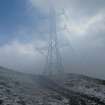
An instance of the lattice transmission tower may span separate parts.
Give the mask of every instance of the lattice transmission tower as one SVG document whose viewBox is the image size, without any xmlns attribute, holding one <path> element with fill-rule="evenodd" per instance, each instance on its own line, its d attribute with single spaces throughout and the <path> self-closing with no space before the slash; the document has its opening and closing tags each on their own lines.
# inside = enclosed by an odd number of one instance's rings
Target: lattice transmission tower
<svg viewBox="0 0 105 105">
<path fill-rule="evenodd" d="M 47 61 L 45 69 L 44 74 L 49 76 L 52 75 L 62 75 L 64 72 L 63 63 L 62 65 L 62 60 L 59 47 L 58 40 L 57 30 L 57 26 L 56 22 L 57 24 L 56 15 L 57 17 L 56 11 L 52 3 L 50 3 L 49 16 L 50 17 L 49 22 L 49 37 L 48 48 Z"/>
</svg>

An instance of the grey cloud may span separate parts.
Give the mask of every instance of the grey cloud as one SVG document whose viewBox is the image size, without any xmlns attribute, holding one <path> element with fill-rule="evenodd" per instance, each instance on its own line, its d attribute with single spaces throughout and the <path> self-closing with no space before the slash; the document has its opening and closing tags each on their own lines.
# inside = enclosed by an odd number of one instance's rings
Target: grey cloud
<svg viewBox="0 0 105 105">
<path fill-rule="evenodd" d="M 41 71 L 41 66 L 38 65 L 42 62 L 44 61 L 42 60 L 43 56 L 40 54 L 38 52 L 35 48 L 35 45 L 32 43 L 22 43 L 18 41 L 17 42 L 16 40 L 8 44 L 6 44 L 1 47 L 0 48 L 0 64 L 5 67 L 12 68 L 12 69 L 24 72 L 27 72 L 40 73 L 39 68 Z M 42 64 L 42 69 L 43 67 L 43 63 Z"/>
<path fill-rule="evenodd" d="M 105 69 L 104 62 L 105 64 L 105 59 L 104 52 L 105 54 L 104 46 L 105 48 L 104 41 L 105 41 L 104 38 L 105 31 L 104 30 L 104 22 L 105 14 L 104 16 L 105 6 L 104 8 L 105 1 L 103 0 L 81 0 L 66 0 L 63 6 L 61 3 L 61 7 L 60 9 L 64 8 L 66 12 L 67 10 L 68 12 L 68 21 L 66 18 L 67 24 L 71 25 L 69 29 L 70 32 L 69 33 L 65 32 L 63 33 L 64 37 L 66 37 L 65 34 L 68 34 L 69 37 L 71 42 L 70 41 L 71 45 L 65 48 L 62 48 L 61 52 L 65 69 L 65 71 L 78 73 L 83 74 L 81 73 L 85 74 L 98 77 L 99 78 L 104 78 L 105 74 L 104 69 Z M 47 25 L 43 24 L 41 25 L 42 29 Z M 59 1 L 56 2 L 56 5 L 59 5 Z M 42 4 L 38 6 L 44 6 L 43 2 Z M 72 51 L 71 47 L 72 47 L 74 51 Z M 61 44 L 63 41 L 63 39 L 59 41 L 62 41 Z M 57 24 L 59 24 L 59 19 L 58 22 Z M 64 22 L 66 21 L 62 20 L 60 21 L 64 21 Z M 67 41 L 65 38 L 65 42 Z M 44 10 L 45 9 L 41 10 L 44 11 Z M 58 9 L 57 9 L 58 11 L 60 10 Z M 61 1 L 64 2 L 63 0 Z M 46 12 L 46 7 L 45 10 Z M 48 22 L 47 24 L 49 24 Z M 67 31 L 66 29 L 65 31 Z M 95 76 L 94 74 L 95 72 Z M 64 14 L 65 16 L 65 13 Z M 68 40 L 68 37 L 67 38 Z M 62 51 L 63 50 L 65 51 Z"/>
<path fill-rule="evenodd" d="M 60 48 L 64 66 L 65 70 L 65 71 L 72 72 L 89 75 L 91 76 L 95 76 L 99 78 L 104 78 L 105 80 L 105 63 L 105 33 L 105 14 L 104 16 L 105 9 L 104 4 L 105 6 L 105 0 L 62 0 L 62 2 L 59 1 L 61 0 L 58 0 L 54 2 L 58 11 L 63 9 L 64 8 L 67 13 L 68 19 L 63 18 L 63 19 L 57 21 L 57 25 L 63 27 L 64 23 L 68 24 L 68 28 L 69 32 L 69 34 L 65 28 L 65 32 L 60 31 L 59 36 L 62 34 L 64 36 L 58 41 L 61 43 L 69 43 L 66 47 L 62 47 Z M 24 36 L 30 34 L 33 38 L 32 42 L 28 43 L 16 42 L 17 43 L 12 42 L 11 44 L 0 47 L 0 64 L 12 68 L 20 69 L 21 71 L 28 72 L 33 72 L 35 73 L 39 71 L 41 72 L 44 69 L 45 59 L 46 56 L 39 53 L 35 47 L 39 47 L 40 48 L 47 45 L 45 42 L 47 43 L 47 39 L 49 34 L 49 26 L 48 28 L 49 21 L 44 21 L 42 18 L 42 22 L 40 19 L 37 27 L 37 31 L 33 28 L 31 32 L 27 32 L 27 31 L 23 32 L 23 28 L 20 34 L 24 34 Z M 42 0 L 27 0 L 31 2 L 30 6 L 34 5 L 32 6 L 39 8 L 41 12 L 47 19 L 47 20 L 51 17 L 48 17 L 48 13 L 44 12 L 49 8 L 43 8 L 47 5 L 46 2 L 42 2 Z M 57 8 L 57 5 L 59 5 L 59 8 Z M 30 9 L 34 9 L 33 7 Z M 17 35 L 20 33 L 16 33 Z M 41 68 L 40 64 L 42 64 Z M 65 15 L 65 14 L 66 13 L 62 14 Z"/>
</svg>

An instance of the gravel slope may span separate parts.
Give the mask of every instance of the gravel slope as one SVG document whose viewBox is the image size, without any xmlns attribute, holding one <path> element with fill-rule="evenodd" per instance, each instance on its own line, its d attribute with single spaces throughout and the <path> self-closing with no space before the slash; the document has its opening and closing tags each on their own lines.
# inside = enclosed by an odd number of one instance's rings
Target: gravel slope
<svg viewBox="0 0 105 105">
<path fill-rule="evenodd" d="M 62 79 L 57 77 L 58 76 L 54 76 L 54 78 L 47 78 L 43 76 L 37 75 L 26 74 L 18 72 L 1 67 L 0 68 L 0 105 L 105 105 L 105 104 L 101 103 L 98 103 L 97 99 L 102 102 L 105 102 L 105 86 L 104 84 L 105 82 L 101 80 L 91 78 L 86 76 L 74 74 L 65 74 L 65 75 Z M 97 101 L 91 100 L 91 98 L 89 97 L 95 97 L 95 100 Z M 86 98 L 85 96 L 86 94 Z"/>
</svg>

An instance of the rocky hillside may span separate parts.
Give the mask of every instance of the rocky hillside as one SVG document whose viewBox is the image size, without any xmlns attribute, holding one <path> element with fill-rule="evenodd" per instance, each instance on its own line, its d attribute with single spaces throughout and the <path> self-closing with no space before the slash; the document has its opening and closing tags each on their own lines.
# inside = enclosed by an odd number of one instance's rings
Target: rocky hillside
<svg viewBox="0 0 105 105">
<path fill-rule="evenodd" d="M 68 102 L 67 101 L 66 98 L 62 96 L 56 92 L 48 89 L 46 88 L 41 87 L 37 80 L 39 76 L 34 75 L 30 75 L 17 72 L 1 67 L 0 68 L 0 105 L 48 105 L 46 104 L 53 105 L 63 105 Z"/>
<path fill-rule="evenodd" d="M 25 73 L 16 72 L 12 70 L 7 69 L 2 67 L 0 67 L 0 105 L 105 105 L 105 86 L 104 84 L 105 82 L 101 80 L 91 78 L 86 76 L 74 74 L 66 74 L 61 78 L 60 78 L 57 76 L 52 77 L 47 77 L 39 75 L 23 74 Z"/>
</svg>

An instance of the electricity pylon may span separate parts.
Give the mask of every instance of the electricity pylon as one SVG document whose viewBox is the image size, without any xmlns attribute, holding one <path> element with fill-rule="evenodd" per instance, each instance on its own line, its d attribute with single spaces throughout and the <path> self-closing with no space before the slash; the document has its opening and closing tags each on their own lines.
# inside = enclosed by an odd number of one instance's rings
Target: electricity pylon
<svg viewBox="0 0 105 105">
<path fill-rule="evenodd" d="M 53 8 L 53 4 L 50 5 L 49 14 L 49 18 L 50 16 L 49 23 L 49 37 L 48 48 L 47 61 L 44 73 L 46 73 L 44 74 L 49 76 L 52 75 L 62 75 L 64 72 L 63 64 L 62 63 L 62 59 L 60 53 L 60 51 L 58 43 L 57 28 L 57 26 L 56 21 L 57 23 L 56 18 L 56 11 L 54 7 Z"/>
</svg>

